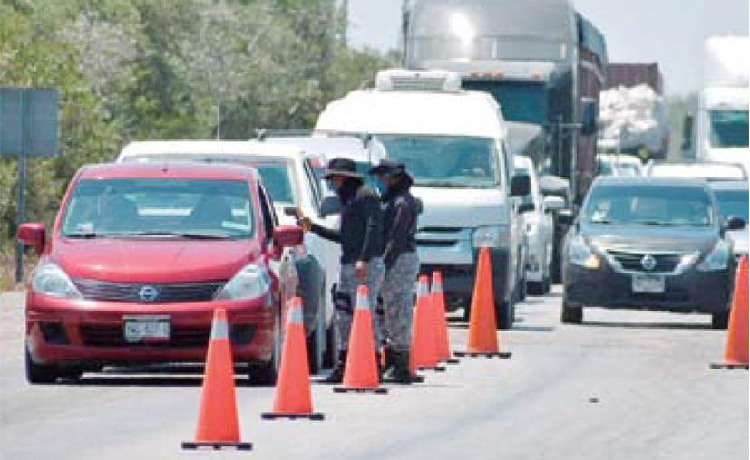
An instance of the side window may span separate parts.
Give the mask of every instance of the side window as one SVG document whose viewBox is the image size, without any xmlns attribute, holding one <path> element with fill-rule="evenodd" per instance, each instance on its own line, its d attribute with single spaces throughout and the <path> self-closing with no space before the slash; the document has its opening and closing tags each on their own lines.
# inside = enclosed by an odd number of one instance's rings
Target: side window
<svg viewBox="0 0 750 460">
<path fill-rule="evenodd" d="M 259 186 L 258 190 L 259 194 L 259 199 L 263 222 L 263 224 L 268 241 L 271 240 L 275 226 L 278 225 L 278 220 L 273 207 L 268 198 L 267 192 L 263 186 Z"/>
<path fill-rule="evenodd" d="M 305 175 L 307 179 L 308 186 L 311 192 L 315 207 L 319 210 L 322 199 L 318 181 L 315 176 L 311 169 L 309 164 L 309 160 L 304 161 L 304 168 Z"/>
<path fill-rule="evenodd" d="M 507 145 L 506 141 L 502 141 L 502 142 L 498 144 L 498 148 L 502 163 L 502 176 L 505 188 L 509 191 L 512 174 L 512 167 L 510 161 L 509 154 L 510 150 Z"/>
</svg>

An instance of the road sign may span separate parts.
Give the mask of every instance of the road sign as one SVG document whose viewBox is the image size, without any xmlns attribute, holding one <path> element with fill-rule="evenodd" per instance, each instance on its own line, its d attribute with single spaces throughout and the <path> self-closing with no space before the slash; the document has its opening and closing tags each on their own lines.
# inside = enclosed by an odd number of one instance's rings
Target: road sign
<svg viewBox="0 0 750 460">
<path fill-rule="evenodd" d="M 56 155 L 58 139 L 58 91 L 48 89 L 0 88 L 0 156 L 14 156 L 18 158 L 18 168 L 16 225 L 21 225 L 25 219 L 25 195 L 26 157 L 47 157 Z M 21 282 L 23 278 L 23 245 L 16 243 L 16 281 Z"/>
</svg>

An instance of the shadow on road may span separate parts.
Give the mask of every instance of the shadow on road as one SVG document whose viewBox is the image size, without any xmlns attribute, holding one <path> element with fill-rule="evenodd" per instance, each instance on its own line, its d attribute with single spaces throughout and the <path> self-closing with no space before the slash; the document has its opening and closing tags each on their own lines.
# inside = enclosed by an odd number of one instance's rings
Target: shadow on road
<svg viewBox="0 0 750 460">
<path fill-rule="evenodd" d="M 93 375 L 89 377 L 84 377 L 78 380 L 67 380 L 57 383 L 60 385 L 75 387 L 180 387 L 200 387 L 202 383 L 202 378 L 197 376 L 193 377 L 151 376 L 113 376 Z M 250 387 L 251 385 L 248 379 L 244 378 L 235 378 L 235 385 L 238 387 Z"/>
<path fill-rule="evenodd" d="M 580 326 L 600 327 L 611 328 L 636 329 L 644 329 L 691 330 L 713 330 L 709 324 L 687 323 L 659 322 L 616 322 L 594 321 L 583 321 Z"/>
</svg>

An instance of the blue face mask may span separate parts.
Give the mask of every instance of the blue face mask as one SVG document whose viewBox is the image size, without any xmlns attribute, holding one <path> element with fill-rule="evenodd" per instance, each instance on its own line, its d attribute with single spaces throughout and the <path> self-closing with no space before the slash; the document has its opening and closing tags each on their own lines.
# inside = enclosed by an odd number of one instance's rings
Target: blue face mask
<svg viewBox="0 0 750 460">
<path fill-rule="evenodd" d="M 383 182 L 379 181 L 375 181 L 375 185 L 378 191 L 381 195 L 384 195 L 386 192 L 388 188 Z"/>
<path fill-rule="evenodd" d="M 326 181 L 328 188 L 335 192 L 338 188 L 334 182 L 330 179 L 327 179 Z"/>
</svg>

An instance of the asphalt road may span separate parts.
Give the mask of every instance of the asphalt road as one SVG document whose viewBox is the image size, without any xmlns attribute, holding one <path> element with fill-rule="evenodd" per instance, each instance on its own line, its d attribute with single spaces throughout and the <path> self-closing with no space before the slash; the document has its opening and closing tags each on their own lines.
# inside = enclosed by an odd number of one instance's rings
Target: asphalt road
<svg viewBox="0 0 750 460">
<path fill-rule="evenodd" d="M 466 359 L 443 374 L 428 373 L 426 383 L 409 387 L 392 387 L 388 395 L 334 394 L 329 386 L 313 386 L 314 405 L 327 416 L 324 422 L 294 421 L 260 421 L 259 412 L 270 410 L 273 389 L 240 386 L 237 393 L 243 440 L 255 443 L 253 452 L 180 452 L 180 442 L 191 438 L 197 416 L 200 376 L 147 374 L 86 374 L 81 383 L 31 387 L 24 382 L 22 367 L 22 298 L 16 294 L 0 294 L 0 459 L 144 459 L 199 458 L 410 459 L 489 458 L 526 459 L 746 459 L 748 454 L 748 372 L 709 370 L 708 363 L 721 357 L 725 332 L 710 330 L 708 316 L 635 312 L 587 311 L 584 326 L 564 326 L 559 323 L 559 293 L 543 298 L 532 298 L 517 309 L 520 321 L 512 331 L 501 334 L 501 347 L 514 353 L 511 360 Z M 466 323 L 451 322 L 451 344 L 458 349 L 466 338 Z"/>
</svg>

